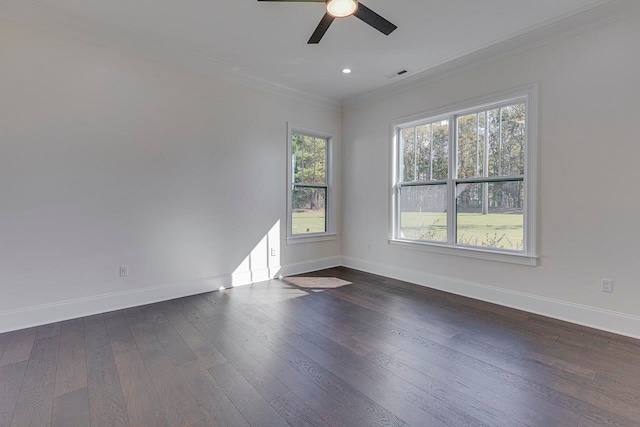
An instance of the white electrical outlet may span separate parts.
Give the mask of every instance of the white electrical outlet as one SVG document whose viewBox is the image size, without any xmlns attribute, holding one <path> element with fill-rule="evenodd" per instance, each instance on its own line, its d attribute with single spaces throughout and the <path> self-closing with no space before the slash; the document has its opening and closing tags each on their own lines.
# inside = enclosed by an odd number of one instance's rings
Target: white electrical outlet
<svg viewBox="0 0 640 427">
<path fill-rule="evenodd" d="M 607 293 L 613 293 L 613 280 L 607 279 L 601 279 L 601 291 Z"/>
<path fill-rule="evenodd" d="M 126 265 L 121 265 L 119 268 L 120 277 L 125 277 L 129 276 L 129 267 Z"/>
<path fill-rule="evenodd" d="M 271 252 L 270 252 L 272 257 L 275 257 L 277 253 L 276 248 L 271 248 Z"/>
<path fill-rule="evenodd" d="M 372 244 L 370 243 L 368 243 L 366 247 L 367 248 L 367 252 L 371 252 L 372 248 Z"/>
</svg>

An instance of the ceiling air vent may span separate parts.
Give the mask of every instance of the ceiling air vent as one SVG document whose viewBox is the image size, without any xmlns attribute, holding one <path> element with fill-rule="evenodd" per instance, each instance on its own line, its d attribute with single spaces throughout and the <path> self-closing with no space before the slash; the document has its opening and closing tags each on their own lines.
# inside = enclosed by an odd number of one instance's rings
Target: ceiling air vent
<svg viewBox="0 0 640 427">
<path fill-rule="evenodd" d="M 385 76 L 388 79 L 392 79 L 405 74 L 409 72 L 407 71 L 409 70 L 403 69 L 396 72 L 389 74 Z"/>
</svg>

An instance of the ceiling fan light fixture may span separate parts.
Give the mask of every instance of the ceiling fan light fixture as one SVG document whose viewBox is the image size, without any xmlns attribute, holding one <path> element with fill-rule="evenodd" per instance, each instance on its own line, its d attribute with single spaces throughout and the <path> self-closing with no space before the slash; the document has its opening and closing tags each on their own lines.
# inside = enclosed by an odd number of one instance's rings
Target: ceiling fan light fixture
<svg viewBox="0 0 640 427">
<path fill-rule="evenodd" d="M 334 17 L 339 18 L 347 17 L 353 15 L 357 11 L 358 7 L 358 0 L 331 0 L 327 2 L 326 10 L 328 14 Z"/>
</svg>

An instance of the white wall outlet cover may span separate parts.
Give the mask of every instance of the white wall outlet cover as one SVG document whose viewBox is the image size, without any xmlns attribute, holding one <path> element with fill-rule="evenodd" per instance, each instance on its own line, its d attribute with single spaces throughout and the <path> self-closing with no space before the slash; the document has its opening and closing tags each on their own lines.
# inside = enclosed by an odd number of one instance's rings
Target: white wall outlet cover
<svg viewBox="0 0 640 427">
<path fill-rule="evenodd" d="M 602 279 L 601 282 L 601 290 L 602 292 L 611 293 L 613 292 L 613 280 L 607 279 Z"/>
</svg>

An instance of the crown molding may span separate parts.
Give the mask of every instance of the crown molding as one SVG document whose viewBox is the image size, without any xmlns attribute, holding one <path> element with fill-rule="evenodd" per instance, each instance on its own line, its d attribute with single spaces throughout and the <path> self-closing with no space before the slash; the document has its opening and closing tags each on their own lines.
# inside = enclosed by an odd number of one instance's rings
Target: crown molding
<svg viewBox="0 0 640 427">
<path fill-rule="evenodd" d="M 297 90 L 253 76 L 234 66 L 223 62 L 194 49 L 154 39 L 143 33 L 123 31 L 108 24 L 83 17 L 69 15 L 54 7 L 40 3 L 35 0 L 2 0 L 0 4 L 0 19 L 32 27 L 61 36 L 66 37 L 160 63 L 188 70 L 207 77 L 212 77 L 291 99 L 334 110 L 340 111 L 342 106 L 340 101 Z"/>
<path fill-rule="evenodd" d="M 356 96 L 344 99 L 342 105 L 345 111 L 410 90 L 430 82 L 435 82 L 452 74 L 466 71 L 480 66 L 490 61 L 495 61 L 520 54 L 540 47 L 566 39 L 584 32 L 610 24 L 640 13 L 640 2 L 636 0 L 612 0 L 595 7 L 584 8 L 577 13 L 573 13 L 545 23 L 537 27 L 527 29 L 521 32 L 513 34 L 495 43 L 490 44 L 447 61 L 419 73 Z"/>
</svg>

